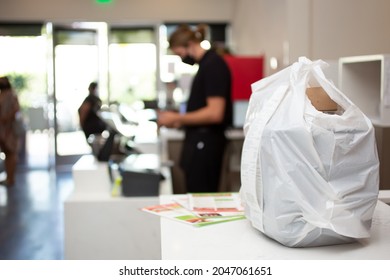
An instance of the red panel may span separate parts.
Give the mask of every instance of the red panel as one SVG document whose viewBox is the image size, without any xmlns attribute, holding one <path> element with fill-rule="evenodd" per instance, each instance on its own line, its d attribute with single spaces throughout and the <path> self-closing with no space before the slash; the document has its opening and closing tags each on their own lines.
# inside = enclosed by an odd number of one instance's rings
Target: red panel
<svg viewBox="0 0 390 280">
<path fill-rule="evenodd" d="M 232 77 L 232 97 L 233 101 L 238 100 L 249 100 L 251 93 L 251 84 L 263 78 L 263 67 L 264 57 L 262 56 L 251 57 L 247 56 L 235 56 L 227 55 L 224 57 L 231 71 Z"/>
</svg>

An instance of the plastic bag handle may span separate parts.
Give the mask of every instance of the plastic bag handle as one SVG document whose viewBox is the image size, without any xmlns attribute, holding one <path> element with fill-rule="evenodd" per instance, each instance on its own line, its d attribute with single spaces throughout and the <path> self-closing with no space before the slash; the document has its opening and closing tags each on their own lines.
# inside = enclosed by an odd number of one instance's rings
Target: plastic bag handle
<svg viewBox="0 0 390 280">
<path fill-rule="evenodd" d="M 334 84 L 330 83 L 323 72 L 323 68 L 329 66 L 327 63 L 322 60 L 311 61 L 305 57 L 300 57 L 298 62 L 294 63 L 292 69 L 290 78 L 290 82 L 294 85 L 301 84 L 301 86 L 303 82 L 305 88 L 308 88 L 310 75 L 314 77 L 321 87 L 323 88 L 330 98 L 343 108 L 345 112 L 357 108 L 356 105 L 337 88 L 336 88 Z M 305 89 L 298 90 L 299 94 L 305 95 Z"/>
<path fill-rule="evenodd" d="M 337 88 L 331 83 L 329 82 L 325 76 L 321 67 L 317 65 L 317 66 L 313 67 L 313 71 L 312 72 L 314 76 L 322 88 L 323 88 L 330 98 L 343 108 L 345 111 L 350 109 L 352 107 L 356 107 L 352 101 L 347 97 Z"/>
<path fill-rule="evenodd" d="M 290 75 L 290 83 L 293 85 L 297 85 L 295 84 L 303 82 L 307 84 L 308 86 L 309 79 L 309 75 L 314 69 L 318 69 L 322 72 L 322 68 L 327 66 L 329 65 L 325 62 L 321 60 L 312 61 L 305 57 L 300 57 L 299 60 L 292 65 Z"/>
<path fill-rule="evenodd" d="M 242 158 L 241 175 L 243 195 L 244 195 L 250 209 L 254 210 L 255 214 L 258 219 L 252 219 L 254 226 L 264 232 L 262 217 L 263 209 L 263 200 L 259 201 L 258 197 L 263 198 L 263 191 L 262 180 L 260 155 L 259 155 L 262 139 L 263 130 L 281 103 L 289 86 L 280 86 L 273 94 L 271 98 L 267 101 L 261 114 L 257 114 L 251 122 L 251 125 L 246 134 L 242 152 Z"/>
</svg>

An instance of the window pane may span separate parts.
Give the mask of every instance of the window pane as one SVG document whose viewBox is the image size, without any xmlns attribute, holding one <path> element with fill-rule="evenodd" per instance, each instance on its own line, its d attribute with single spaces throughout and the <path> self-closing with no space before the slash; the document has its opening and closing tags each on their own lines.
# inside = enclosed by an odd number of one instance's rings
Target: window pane
<svg viewBox="0 0 390 280">
<path fill-rule="evenodd" d="M 0 36 L 0 75 L 5 75 L 9 76 L 19 96 L 19 101 L 23 109 L 35 106 L 45 106 L 47 93 L 46 85 L 46 66 L 47 44 L 46 37 L 42 36 L 32 37 L 16 37 Z"/>
<path fill-rule="evenodd" d="M 109 49 L 109 65 L 110 87 L 110 101 L 115 101 L 129 104 L 139 100 L 149 100 L 156 99 L 156 48 L 155 44 L 149 43 L 140 43 L 136 44 L 110 44 Z"/>
<path fill-rule="evenodd" d="M 59 45 L 96 45 L 96 32 L 92 30 L 91 31 L 85 30 L 56 30 L 55 36 L 56 44 Z"/>
<path fill-rule="evenodd" d="M 0 23 L 0 36 L 39 36 L 42 34 L 42 30 L 43 24 L 41 23 Z"/>
<path fill-rule="evenodd" d="M 79 128 L 78 109 L 84 99 L 88 94 L 88 86 L 90 82 L 97 81 L 98 71 L 98 47 L 94 45 L 59 45 L 55 47 L 56 83 L 56 97 L 57 101 L 56 105 L 57 131 L 57 152 L 60 156 L 90 153 L 91 150 L 86 141 L 83 133 Z"/>
<path fill-rule="evenodd" d="M 124 44 L 127 43 L 153 43 L 155 40 L 155 34 L 153 29 L 151 28 L 139 29 L 140 28 L 134 29 L 122 28 L 112 28 L 110 34 L 110 42 L 113 43 L 119 44 L 120 43 Z"/>
<path fill-rule="evenodd" d="M 48 130 L 49 126 L 47 116 L 47 65 L 46 61 L 47 57 L 47 36 L 0 36 L 0 76 L 4 75 L 8 76 L 18 96 L 23 115 L 27 125 L 28 130 L 25 136 L 21 138 L 19 149 L 20 155 L 20 159 L 19 163 L 31 167 L 38 168 L 42 167 L 47 168 L 49 164 L 49 135 Z M 30 34 L 27 27 L 27 31 L 20 30 L 19 34 Z"/>
</svg>

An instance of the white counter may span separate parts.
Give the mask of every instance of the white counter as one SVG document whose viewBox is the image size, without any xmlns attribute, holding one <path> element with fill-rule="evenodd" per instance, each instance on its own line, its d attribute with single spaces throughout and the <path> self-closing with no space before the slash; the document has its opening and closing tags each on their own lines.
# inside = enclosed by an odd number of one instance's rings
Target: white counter
<svg viewBox="0 0 390 280">
<path fill-rule="evenodd" d="M 113 197 L 110 192 L 111 186 L 107 163 L 96 161 L 92 156 L 84 156 L 73 166 L 73 173 L 75 189 L 71 195 L 64 203 L 64 258 L 70 260 L 86 260 L 153 259 L 161 259 L 160 222 L 158 218 L 141 211 L 142 207 L 159 204 L 159 196 L 143 197 Z M 172 189 L 169 169 L 161 168 L 165 179 L 160 186 L 160 194 L 172 194 Z"/>
<path fill-rule="evenodd" d="M 166 140 L 183 140 L 185 135 L 184 130 L 179 129 L 175 129 L 162 127 L 161 129 L 160 127 L 160 136 L 163 141 Z M 236 128 L 226 129 L 225 134 L 226 138 L 230 140 L 239 139 L 243 139 L 244 137 L 244 133 L 242 129 Z"/>
<path fill-rule="evenodd" d="M 110 260 L 133 259 L 161 259 L 160 242 L 160 225 L 159 220 L 155 217 L 151 217 L 139 209 L 147 205 L 153 205 L 159 202 L 157 197 L 115 197 L 92 196 L 88 197 L 74 197 L 66 201 L 64 207 L 64 222 L 65 226 L 64 235 L 64 259 L 71 260 Z"/>
<path fill-rule="evenodd" d="M 390 205 L 390 190 L 380 190 L 379 193 L 378 199 L 385 203 Z"/>
<path fill-rule="evenodd" d="M 211 260 L 238 259 L 255 259 L 280 260 L 295 259 L 299 260 L 306 259 L 314 259 L 318 260 L 327 259 L 339 260 L 344 259 L 390 259 L 390 207 L 379 200 L 374 215 L 371 233 L 371 238 L 362 240 L 354 243 L 341 245 L 306 248 L 288 248 L 267 237 L 260 232 L 253 228 L 248 220 L 242 220 L 224 223 L 198 228 L 166 219 L 161 220 L 162 259 L 169 260 L 182 259 L 186 260 L 193 259 Z M 172 196 L 160 196 L 160 203 L 167 203 L 172 200 Z"/>
</svg>

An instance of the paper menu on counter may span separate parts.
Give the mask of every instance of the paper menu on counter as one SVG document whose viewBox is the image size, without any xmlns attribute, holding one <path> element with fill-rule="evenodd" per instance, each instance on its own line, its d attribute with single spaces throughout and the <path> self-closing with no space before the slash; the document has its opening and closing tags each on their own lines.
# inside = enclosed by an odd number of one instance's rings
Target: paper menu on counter
<svg viewBox="0 0 390 280">
<path fill-rule="evenodd" d="M 219 216 L 223 217 L 228 216 L 233 216 L 244 215 L 244 208 L 242 207 L 240 198 L 238 193 L 191 193 L 184 197 L 181 198 L 176 201 L 177 202 L 194 213 L 199 216 L 206 217 L 204 216 L 215 217 Z"/>
<path fill-rule="evenodd" d="M 157 205 L 145 207 L 140 210 L 150 213 L 181 222 L 187 224 L 198 227 L 230 221 L 244 219 L 244 216 L 219 217 L 201 217 L 197 215 L 185 208 L 181 205 L 177 203 L 171 203 L 169 204 Z"/>
</svg>

